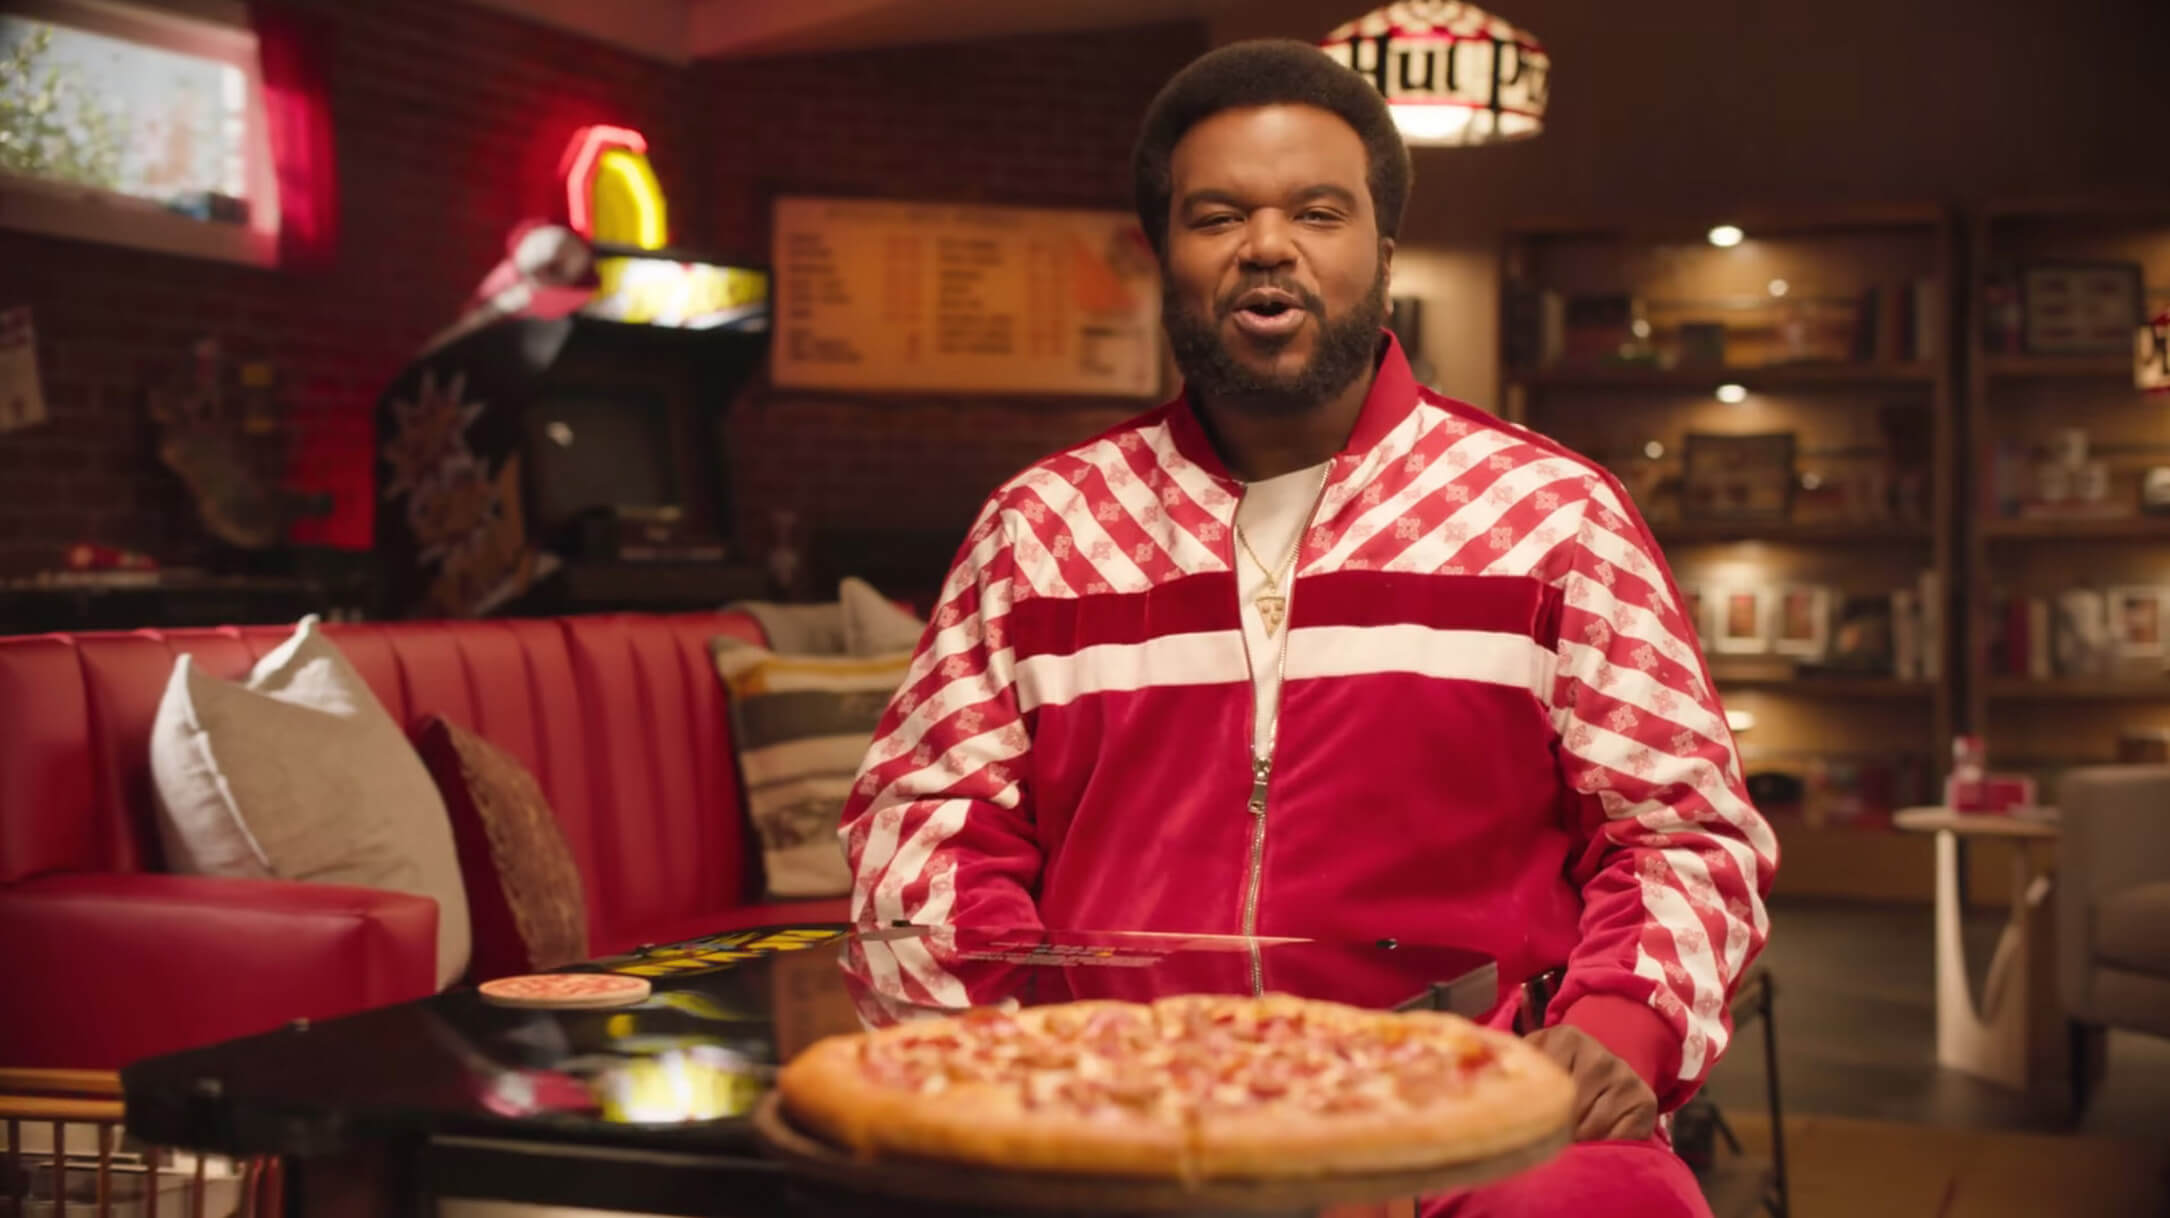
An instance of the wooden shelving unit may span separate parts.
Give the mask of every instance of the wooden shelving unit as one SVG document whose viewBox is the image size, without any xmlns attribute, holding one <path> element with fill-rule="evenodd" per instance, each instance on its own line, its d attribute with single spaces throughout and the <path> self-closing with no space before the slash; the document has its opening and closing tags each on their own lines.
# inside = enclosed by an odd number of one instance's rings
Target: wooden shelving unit
<svg viewBox="0 0 2170 1218">
<path fill-rule="evenodd" d="M 1994 380 L 2048 379 L 2129 380 L 2132 374 L 2132 361 L 2129 355 L 2108 356 L 2104 355 L 2039 355 L 1990 354 L 1982 356 L 1982 366 L 1988 378 Z"/>
<path fill-rule="evenodd" d="M 1986 738 L 1993 766 L 2002 758 L 2051 784 L 2064 766 L 2116 760 L 2120 735 L 2170 728 L 2170 677 L 2028 677 L 2010 671 L 2020 655 L 2054 654 L 2056 597 L 2070 587 L 2170 586 L 2170 517 L 2137 515 L 2139 475 L 2149 466 L 2170 464 L 2170 427 L 2160 403 L 2132 387 L 2130 335 L 2121 349 L 2068 355 L 2016 349 L 1991 297 L 1992 284 L 2008 284 L 2027 265 L 2059 262 L 2139 264 L 2159 308 L 2163 286 L 2170 283 L 2170 197 L 1999 203 L 1971 217 L 1966 346 L 1968 372 L 1963 423 L 1971 488 L 1958 520 L 1965 595 L 1963 721 Z M 2008 515 L 2015 494 L 2010 472 L 1999 487 L 1997 458 L 2029 475 L 2026 496 L 2034 494 L 2032 453 L 2071 427 L 2087 430 L 2093 455 L 2109 467 L 2109 501 L 2128 515 Z M 2030 627 L 2023 649 L 2004 642 L 2013 617 L 2005 598 L 2016 596 L 2048 600 L 2052 637 L 2038 639 Z"/>
<path fill-rule="evenodd" d="M 1857 602 L 1919 587 L 1929 572 L 1943 624 L 1934 677 L 1789 671 L 1783 657 L 1734 655 L 1704 639 L 1720 698 L 1756 721 L 1737 736 L 1747 768 L 1805 775 L 1813 758 L 1845 774 L 1888 763 L 1894 782 L 1939 783 L 1957 715 L 1950 607 L 1956 572 L 1957 334 L 1953 331 L 1960 238 L 1955 216 L 1939 206 L 1900 206 L 1757 215 L 1528 223 L 1509 232 L 1503 252 L 1503 412 L 1613 469 L 1638 502 L 1683 589 L 1720 590 L 1746 580 L 1768 587 L 1818 585 Z M 1724 519 L 1681 505 L 1680 459 L 1689 434 L 1793 433 L 1801 488 L 1790 514 L 1763 520 Z M 1888 865 L 1866 869 L 1926 889 L 1929 873 L 1910 838 L 1780 815 L 1782 845 L 1829 843 L 1828 856 L 1851 863 L 1796 871 L 1787 888 L 1841 895 L 1889 896 L 1848 884 L 1863 855 L 1890 846 Z M 1896 300 L 1922 341 L 1879 334 L 1875 342 L 1800 360 L 1782 316 L 1814 316 L 1876 294 L 1886 327 Z M 1647 324 L 1643 349 L 1578 361 L 1575 300 L 1632 297 Z M 1725 359 L 1682 364 L 1692 321 L 1723 324 Z M 1905 465 L 1917 497 L 1880 516 L 1873 508 L 1896 465 Z M 1738 224 L 1748 239 L 1731 249 L 1713 246 L 1705 236 L 1718 223 Z M 1719 400 L 1720 385 L 1741 386 L 1741 400 Z M 1833 487 L 1880 489 L 1841 499 Z M 1532 315 L 1545 327 L 1532 342 Z"/>
<path fill-rule="evenodd" d="M 1807 674 L 1790 677 L 1768 676 L 1739 676 L 1730 674 L 1721 666 L 1713 666 L 1712 677 L 1722 696 L 1732 691 L 1773 691 L 1800 697 L 1853 700 L 1926 702 L 1937 695 L 1937 683 L 1888 677 L 1834 676 Z"/>
<path fill-rule="evenodd" d="M 1797 545 L 1884 545 L 1917 546 L 1930 540 L 1930 527 L 1919 523 L 1868 524 L 1843 521 L 1774 521 L 1770 522 L 1687 520 L 1671 520 L 1651 525 L 1662 546 L 1758 541 Z"/>
<path fill-rule="evenodd" d="M 1628 365 L 1581 367 L 1536 370 L 1507 376 L 1510 383 L 1529 388 L 1597 388 L 1659 391 L 1689 389 L 1707 392 L 1719 384 L 1736 383 L 1751 391 L 1821 386 L 1932 385 L 1939 371 L 1930 364 L 1897 362 L 1869 362 L 1861 363 L 1814 363 L 1743 366 L 1709 365 L 1663 368 Z"/>
<path fill-rule="evenodd" d="M 2170 544 L 2170 517 L 2159 516 L 1988 519 L 1979 524 L 1980 531 L 1988 542 L 2148 541 Z"/>
<path fill-rule="evenodd" d="M 2099 678 L 2055 678 L 2046 680 L 2006 677 L 1988 678 L 1985 695 L 1992 702 L 2170 702 L 2170 679 L 2159 680 Z"/>
</svg>

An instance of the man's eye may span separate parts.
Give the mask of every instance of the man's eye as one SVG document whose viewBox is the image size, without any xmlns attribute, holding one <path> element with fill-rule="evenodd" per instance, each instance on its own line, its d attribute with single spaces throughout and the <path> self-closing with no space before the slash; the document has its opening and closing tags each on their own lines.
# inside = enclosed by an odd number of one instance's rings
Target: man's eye
<svg viewBox="0 0 2170 1218">
<path fill-rule="evenodd" d="M 1239 218 L 1231 213 L 1215 213 L 1200 217 L 1194 221 L 1194 227 L 1202 230 L 1223 229 L 1238 222 Z"/>
<path fill-rule="evenodd" d="M 1313 208 L 1299 214 L 1299 219 L 1309 223 L 1337 223 L 1341 218 L 1339 214 L 1330 210 Z"/>
</svg>

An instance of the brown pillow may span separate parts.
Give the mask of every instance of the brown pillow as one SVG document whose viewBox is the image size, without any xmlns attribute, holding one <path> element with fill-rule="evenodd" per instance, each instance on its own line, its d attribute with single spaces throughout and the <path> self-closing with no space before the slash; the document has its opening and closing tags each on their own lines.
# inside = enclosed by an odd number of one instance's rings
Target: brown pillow
<svg viewBox="0 0 2170 1218">
<path fill-rule="evenodd" d="M 552 810 L 533 776 L 515 759 L 481 737 L 442 716 L 429 716 L 416 726 L 415 744 L 444 800 L 451 821 L 460 867 L 468 892 L 473 938 L 471 978 L 480 980 L 550 969 L 585 959 L 588 954 L 584 887 L 572 853 Z"/>
</svg>

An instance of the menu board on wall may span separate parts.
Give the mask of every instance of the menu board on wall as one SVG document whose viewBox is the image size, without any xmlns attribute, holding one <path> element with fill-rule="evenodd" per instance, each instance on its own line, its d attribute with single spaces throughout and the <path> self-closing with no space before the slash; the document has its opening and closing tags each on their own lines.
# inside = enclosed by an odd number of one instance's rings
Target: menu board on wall
<svg viewBox="0 0 2170 1218">
<path fill-rule="evenodd" d="M 773 264 L 776 286 L 771 377 L 777 387 L 861 391 L 1008 393 L 1156 397 L 1164 386 L 1157 264 L 1133 214 L 786 196 L 775 203 Z"/>
</svg>

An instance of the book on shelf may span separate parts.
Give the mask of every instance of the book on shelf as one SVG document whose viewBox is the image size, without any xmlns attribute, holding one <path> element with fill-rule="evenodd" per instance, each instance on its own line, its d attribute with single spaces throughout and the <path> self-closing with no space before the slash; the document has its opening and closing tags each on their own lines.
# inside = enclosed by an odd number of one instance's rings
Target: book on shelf
<svg viewBox="0 0 2170 1218">
<path fill-rule="evenodd" d="M 1893 590 L 1889 598 L 1892 647 L 1892 674 L 1899 679 L 1934 682 L 1943 679 L 1944 625 L 1941 575 L 1933 570 L 1923 570 L 1913 585 Z"/>
<path fill-rule="evenodd" d="M 1587 366 L 1619 362 L 1634 348 L 1636 341 L 1635 323 L 1639 315 L 1639 306 L 1632 296 L 1621 293 L 1570 295 L 1561 307 L 1562 330 L 1558 339 L 1559 359 L 1572 365 Z M 1548 326 L 1547 347 L 1553 343 Z"/>
<path fill-rule="evenodd" d="M 1509 370 L 1531 370 L 1554 366 L 1563 359 L 1566 343 L 1566 301 L 1561 293 L 1524 282 L 1510 282 L 1504 290 L 1502 333 L 1502 355 Z"/>
<path fill-rule="evenodd" d="M 1938 280 L 1926 278 L 1878 283 L 1862 292 L 1854 338 L 1853 358 L 1860 362 L 1901 363 L 1925 363 L 1940 359 L 1944 304 Z"/>
<path fill-rule="evenodd" d="M 1912 332 L 1908 349 L 1912 360 L 1922 362 L 1933 362 L 1943 358 L 1943 334 L 1946 326 L 1947 300 L 1940 281 L 1931 276 L 1912 280 Z"/>
<path fill-rule="evenodd" d="M 1925 569 L 1919 576 L 1917 590 L 1921 652 L 1919 677 L 1924 680 L 1934 682 L 1942 679 L 1944 663 L 1944 611 L 1941 574 L 1933 569 Z"/>
<path fill-rule="evenodd" d="M 1918 595 L 1913 588 L 1900 588 L 1891 593 L 1891 619 L 1893 666 L 1893 675 L 1902 680 L 1920 679 L 1922 675 L 1922 647 Z"/>
</svg>

